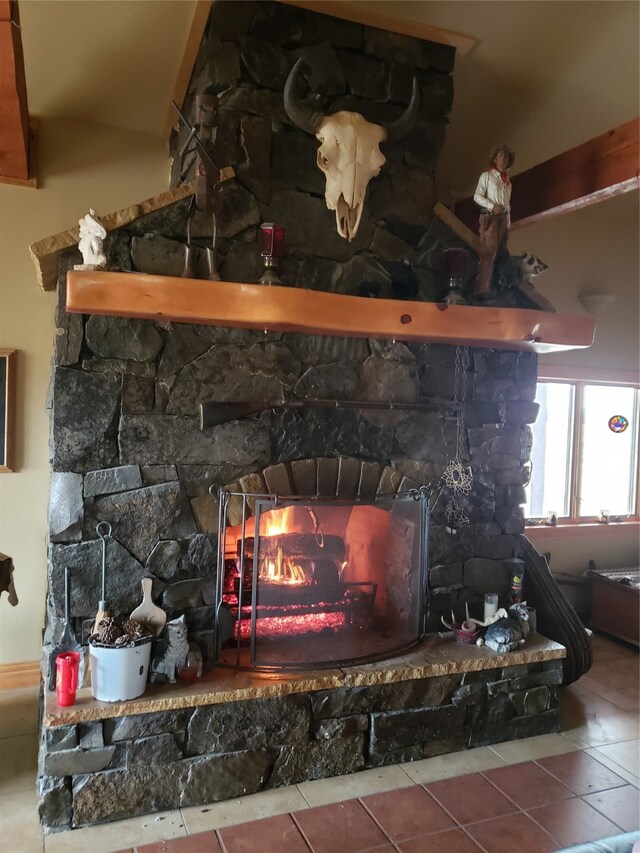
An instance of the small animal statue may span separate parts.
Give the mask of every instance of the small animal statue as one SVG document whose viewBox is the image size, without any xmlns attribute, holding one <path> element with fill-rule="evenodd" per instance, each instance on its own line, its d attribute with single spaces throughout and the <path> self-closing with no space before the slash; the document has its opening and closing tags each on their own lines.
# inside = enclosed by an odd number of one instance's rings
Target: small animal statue
<svg viewBox="0 0 640 853">
<path fill-rule="evenodd" d="M 78 247 L 83 257 L 83 261 L 82 268 L 103 269 L 106 267 L 107 260 L 103 250 L 103 241 L 107 235 L 105 228 L 97 217 L 94 210 L 91 208 L 89 214 L 79 220 L 79 242 Z"/>
<path fill-rule="evenodd" d="M 184 664 L 189 653 L 189 644 L 187 638 L 187 628 L 184 615 L 167 623 L 165 627 L 165 637 L 158 641 L 151 668 L 151 680 L 155 682 L 161 682 L 168 678 L 169 683 L 176 683 L 176 669 Z"/>
<path fill-rule="evenodd" d="M 521 256 L 517 256 L 513 259 L 518 263 L 518 267 L 521 278 L 528 280 L 544 272 L 549 266 L 536 256 L 528 252 L 523 252 Z"/>
<path fill-rule="evenodd" d="M 497 652 L 502 653 L 511 651 L 522 645 L 530 632 L 529 615 L 526 602 L 512 605 L 509 609 L 507 617 L 498 620 L 487 627 L 484 637 L 484 645 Z"/>
</svg>

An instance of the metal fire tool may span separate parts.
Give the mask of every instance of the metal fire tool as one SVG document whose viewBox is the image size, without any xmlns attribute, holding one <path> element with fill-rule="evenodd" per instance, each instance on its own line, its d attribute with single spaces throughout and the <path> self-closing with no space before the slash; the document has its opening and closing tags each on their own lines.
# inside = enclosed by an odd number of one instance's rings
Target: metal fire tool
<svg viewBox="0 0 640 853">
<path fill-rule="evenodd" d="M 96 532 L 102 541 L 102 564 L 101 587 L 101 597 L 99 601 L 98 608 L 94 623 L 93 634 L 97 633 L 99 624 L 102 620 L 110 615 L 106 599 L 106 539 L 111 537 L 112 529 L 111 525 L 107 521 L 102 521 L 96 527 Z"/>
<path fill-rule="evenodd" d="M 82 685 L 84 673 L 84 651 L 82 645 L 78 643 L 74 632 L 71 626 L 70 609 L 70 589 L 69 574 L 70 570 L 67 566 L 65 569 L 65 621 L 63 633 L 61 640 L 52 650 L 50 654 L 49 665 L 49 680 L 48 684 L 49 690 L 55 690 L 56 686 L 56 660 L 59 654 L 72 651 L 80 653 L 80 659 L 78 677 L 78 685 Z"/>
</svg>

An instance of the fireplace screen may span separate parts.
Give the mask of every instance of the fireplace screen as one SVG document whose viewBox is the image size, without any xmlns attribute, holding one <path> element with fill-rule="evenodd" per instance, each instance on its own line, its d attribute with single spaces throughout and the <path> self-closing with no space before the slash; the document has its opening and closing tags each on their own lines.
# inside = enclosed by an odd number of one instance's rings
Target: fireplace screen
<svg viewBox="0 0 640 853">
<path fill-rule="evenodd" d="M 219 662 L 241 667 L 273 669 L 326 667 L 382 659 L 408 649 L 424 635 L 428 520 L 428 495 L 426 489 L 367 499 L 359 498 L 280 497 L 276 495 L 254 495 L 221 491 L 220 498 L 219 546 L 216 597 L 216 625 Z M 228 523 L 230 501 L 242 522 L 233 526 Z"/>
</svg>

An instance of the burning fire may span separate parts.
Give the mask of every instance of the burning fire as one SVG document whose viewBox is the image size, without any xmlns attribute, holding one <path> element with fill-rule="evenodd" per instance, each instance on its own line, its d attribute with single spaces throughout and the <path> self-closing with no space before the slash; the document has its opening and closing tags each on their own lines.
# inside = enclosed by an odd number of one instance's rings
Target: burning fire
<svg viewBox="0 0 640 853">
<path fill-rule="evenodd" d="M 301 567 L 290 558 L 283 556 L 281 549 L 278 549 L 276 560 L 268 559 L 261 561 L 259 576 L 260 580 L 272 583 L 291 585 L 305 585 L 309 583 L 307 576 L 303 568 Z"/>
</svg>

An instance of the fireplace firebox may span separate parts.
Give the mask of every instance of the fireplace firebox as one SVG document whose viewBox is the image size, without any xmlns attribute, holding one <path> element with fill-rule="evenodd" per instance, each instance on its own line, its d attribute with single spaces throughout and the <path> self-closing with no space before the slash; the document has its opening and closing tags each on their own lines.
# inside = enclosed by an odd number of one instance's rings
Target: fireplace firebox
<svg viewBox="0 0 640 853">
<path fill-rule="evenodd" d="M 430 490 L 425 487 L 391 495 L 336 497 L 302 496 L 283 497 L 275 494 L 253 494 L 220 490 L 219 499 L 218 567 L 215 603 L 218 663 L 243 668 L 274 670 L 330 667 L 380 660 L 408 650 L 424 636 L 427 592 L 427 552 Z M 228 525 L 228 508 L 230 500 L 240 502 L 241 523 Z"/>
</svg>

